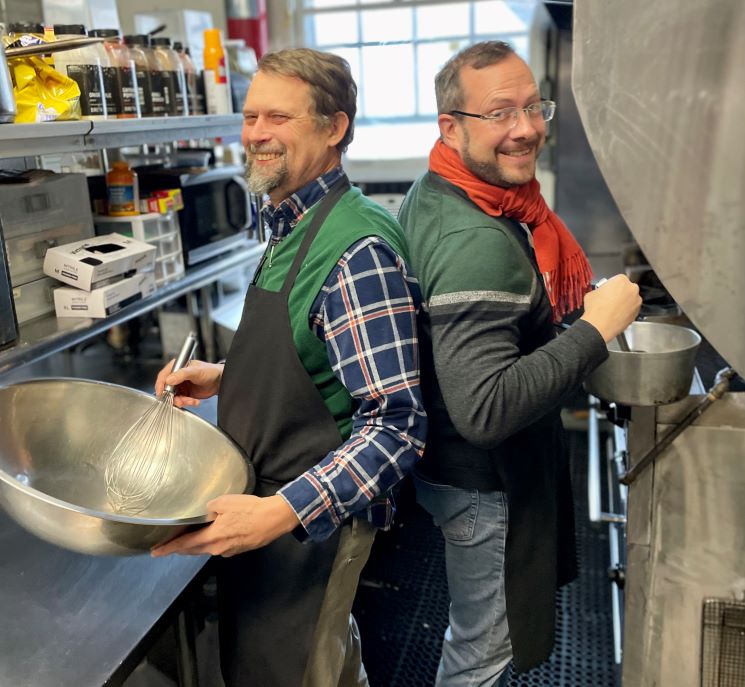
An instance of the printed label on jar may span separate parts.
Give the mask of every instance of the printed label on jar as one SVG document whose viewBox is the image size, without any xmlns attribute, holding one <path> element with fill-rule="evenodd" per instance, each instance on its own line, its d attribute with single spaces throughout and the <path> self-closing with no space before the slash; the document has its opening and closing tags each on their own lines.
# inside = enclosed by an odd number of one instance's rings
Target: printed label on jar
<svg viewBox="0 0 745 687">
<path fill-rule="evenodd" d="M 131 68 L 118 68 L 121 91 L 121 107 L 120 114 L 127 116 L 137 116 L 139 112 L 138 101 L 138 94 L 135 74 Z"/>
<path fill-rule="evenodd" d="M 107 113 L 109 117 L 117 116 L 120 112 L 121 91 L 119 87 L 117 68 L 113 67 L 103 67 L 102 70 L 106 104 Z"/>
<path fill-rule="evenodd" d="M 135 202 L 135 192 L 134 185 L 108 185 L 109 215 L 126 214 L 134 214 L 139 212 Z"/>
<path fill-rule="evenodd" d="M 177 73 L 174 71 L 161 71 L 162 77 L 163 89 L 165 105 L 167 113 L 173 115 L 179 114 L 177 100 Z"/>
<path fill-rule="evenodd" d="M 153 111 L 152 93 L 150 72 L 146 70 L 136 70 L 137 86 L 139 94 L 141 113 L 142 117 L 153 116 Z"/>
<path fill-rule="evenodd" d="M 96 65 L 78 64 L 67 65 L 67 75 L 76 82 L 80 90 L 80 96 L 81 116 L 85 117 L 96 116 L 103 116 L 107 114 L 104 108 L 104 100 L 102 96 L 102 88 L 100 72 Z"/>
<path fill-rule="evenodd" d="M 190 106 L 188 96 L 188 91 L 186 79 L 185 79 L 183 74 L 179 74 L 178 72 L 174 72 L 177 90 L 176 91 L 176 107 L 178 115 L 194 114 L 190 110 Z"/>
<path fill-rule="evenodd" d="M 197 75 L 196 84 L 196 90 L 194 99 L 195 103 L 196 114 L 202 115 L 206 114 L 206 110 L 204 90 L 204 76 L 202 71 Z"/>
<path fill-rule="evenodd" d="M 163 116 L 167 114 L 166 103 L 164 96 L 164 89 L 162 76 L 162 72 L 158 71 L 151 71 L 150 74 L 153 112 L 154 116 Z"/>
</svg>

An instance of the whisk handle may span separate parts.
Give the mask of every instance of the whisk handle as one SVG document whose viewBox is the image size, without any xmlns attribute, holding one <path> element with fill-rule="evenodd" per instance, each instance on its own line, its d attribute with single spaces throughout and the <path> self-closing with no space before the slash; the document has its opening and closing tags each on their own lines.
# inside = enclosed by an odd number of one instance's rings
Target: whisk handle
<svg viewBox="0 0 745 687">
<path fill-rule="evenodd" d="M 188 364 L 194 354 L 197 342 L 195 334 L 193 332 L 189 332 L 184 341 L 180 351 L 175 361 L 171 371 L 172 373 L 177 371 Z M 174 393 L 175 389 L 174 385 L 166 385 L 164 391 L 166 393 Z"/>
</svg>

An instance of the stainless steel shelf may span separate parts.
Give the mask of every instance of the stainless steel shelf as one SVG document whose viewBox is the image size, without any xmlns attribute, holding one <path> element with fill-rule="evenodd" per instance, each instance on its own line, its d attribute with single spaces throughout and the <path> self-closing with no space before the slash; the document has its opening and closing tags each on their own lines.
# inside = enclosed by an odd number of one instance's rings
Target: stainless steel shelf
<svg viewBox="0 0 745 687">
<path fill-rule="evenodd" d="M 177 297 L 201 288 L 213 282 L 226 271 L 257 260 L 267 245 L 251 240 L 249 247 L 228 254 L 208 263 L 189 270 L 183 278 L 162 286 L 153 294 L 124 308 L 111 316 L 102 319 L 80 318 L 57 318 L 53 313 L 21 325 L 18 342 L 12 347 L 0 352 L 0 376 L 14 369 L 59 352 L 104 332 L 114 325 L 125 322 L 168 302 Z"/>
<path fill-rule="evenodd" d="M 210 115 L 183 117 L 153 117 L 138 119 L 124 119 L 93 121 L 55 122 L 36 124 L 0 124 L 0 158 L 27 157 L 53 153 L 89 151 L 152 143 L 202 138 L 234 138 L 240 135 L 242 119 L 240 114 L 225 115 Z"/>
</svg>

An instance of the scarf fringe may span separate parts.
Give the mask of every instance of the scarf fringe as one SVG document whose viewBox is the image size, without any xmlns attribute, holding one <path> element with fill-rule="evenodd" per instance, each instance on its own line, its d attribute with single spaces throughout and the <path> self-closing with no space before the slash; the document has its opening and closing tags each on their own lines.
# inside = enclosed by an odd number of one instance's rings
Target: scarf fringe
<svg viewBox="0 0 745 687">
<path fill-rule="evenodd" d="M 576 253 L 563 260 L 557 268 L 548 272 L 544 272 L 543 276 L 546 289 L 553 312 L 554 321 L 559 322 L 565 315 L 576 310 L 583 304 L 584 295 L 588 292 L 592 274 L 589 264 L 582 253 Z"/>
</svg>

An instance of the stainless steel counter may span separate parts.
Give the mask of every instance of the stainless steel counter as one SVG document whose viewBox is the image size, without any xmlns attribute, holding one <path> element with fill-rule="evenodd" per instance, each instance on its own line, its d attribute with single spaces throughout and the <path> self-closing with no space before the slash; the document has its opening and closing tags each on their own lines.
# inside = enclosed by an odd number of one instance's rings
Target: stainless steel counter
<svg viewBox="0 0 745 687">
<path fill-rule="evenodd" d="M 95 687 L 120 685 L 144 655 L 155 634 L 176 615 L 174 605 L 208 562 L 208 557 L 173 557 L 155 560 L 146 555 L 127 558 L 90 557 L 58 548 L 25 532 L 0 509 L 0 687 Z M 257 261 L 265 246 L 253 241 L 246 250 L 237 251 L 189 271 L 183 279 L 164 286 L 153 295 L 127 307 L 105 320 L 41 318 L 22 327 L 17 345 L 0 353 L 0 375 L 86 340 L 117 323 L 127 321 L 178 296 L 207 286 L 228 270 Z M 197 414 L 216 412 L 209 402 Z"/>
<path fill-rule="evenodd" d="M 3 687 L 97 687 L 120 684 L 141 659 L 146 647 L 141 645 L 149 633 L 206 564 L 208 557 L 173 557 L 155 560 L 146 555 L 128 558 L 93 557 L 73 553 L 50 545 L 25 532 L 0 511 L 0 682 Z"/>
</svg>

